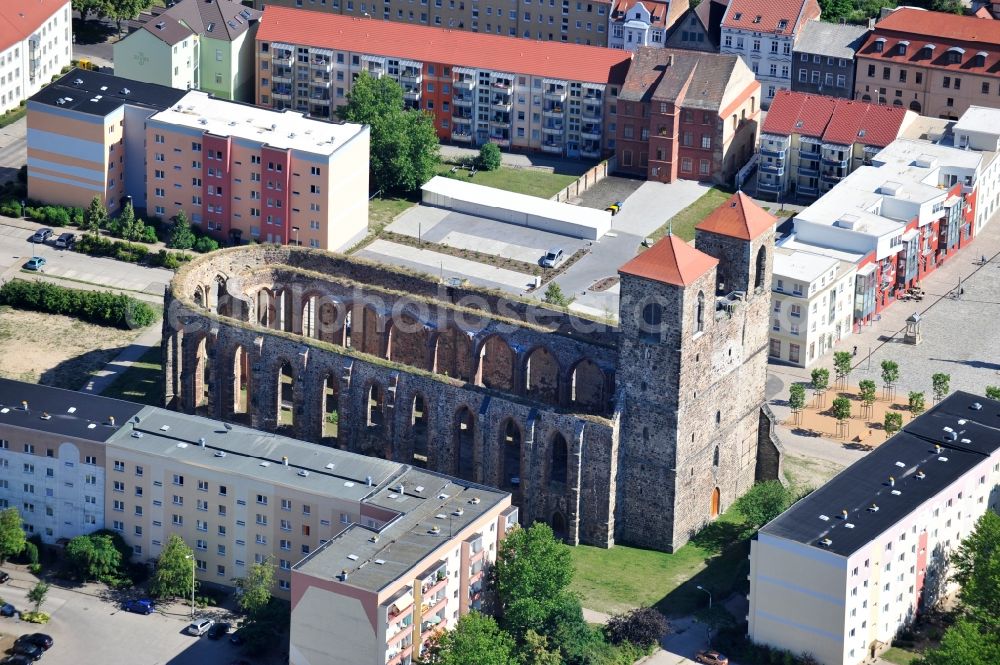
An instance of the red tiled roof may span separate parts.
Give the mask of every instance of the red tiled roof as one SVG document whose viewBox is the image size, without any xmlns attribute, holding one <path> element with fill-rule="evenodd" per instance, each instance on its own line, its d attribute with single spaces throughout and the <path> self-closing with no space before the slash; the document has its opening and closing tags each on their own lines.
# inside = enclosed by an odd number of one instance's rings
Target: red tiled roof
<svg viewBox="0 0 1000 665">
<path fill-rule="evenodd" d="M 752 240 L 771 229 L 776 224 L 776 218 L 758 205 L 749 197 L 741 192 L 737 192 L 725 203 L 718 207 L 697 225 L 695 229 L 746 240 Z"/>
<path fill-rule="evenodd" d="M 769 110 L 761 132 L 785 136 L 796 134 L 812 137 L 833 143 L 849 145 L 856 143 L 883 148 L 897 138 L 907 117 L 907 111 L 899 106 L 881 106 L 870 103 L 782 90 L 777 92 Z"/>
<path fill-rule="evenodd" d="M 619 77 L 623 78 L 621 70 L 631 58 L 631 53 L 620 50 L 558 42 L 543 41 L 414 25 L 384 20 L 356 18 L 348 16 L 268 5 L 265 11 L 256 37 L 258 41 L 272 41 L 443 64 L 593 83 L 606 83 Z"/>
<path fill-rule="evenodd" d="M 911 8 L 903 8 L 895 11 L 877 24 L 858 50 L 857 56 L 862 59 L 996 76 L 1000 71 L 1000 21 L 989 21 L 974 17 L 927 11 Z M 901 41 L 907 41 L 905 54 L 898 54 L 898 46 Z M 950 62 L 948 53 L 959 53 L 959 62 Z M 933 45 L 934 49 L 929 54 L 924 45 Z M 962 49 L 964 54 L 953 49 Z M 984 59 L 977 57 L 982 52 Z M 880 41 L 881 51 L 877 50 Z"/>
<path fill-rule="evenodd" d="M 54 14 L 65 6 L 70 4 L 70 0 L 0 0 L 0 51 L 5 50 L 11 46 L 27 38 Z"/>
<path fill-rule="evenodd" d="M 688 244 L 678 237 L 670 234 L 660 240 L 650 248 L 619 268 L 619 272 L 669 284 L 685 286 L 693 282 L 718 264 L 718 260 L 701 252 Z"/>
<path fill-rule="evenodd" d="M 796 32 L 800 20 L 816 19 L 820 18 L 820 9 L 816 0 L 732 0 L 722 22 L 722 27 L 747 30 L 762 33 L 770 33 L 791 34 Z M 786 21 L 785 25 L 779 30 L 780 21 Z"/>
<path fill-rule="evenodd" d="M 651 16 L 650 25 L 668 28 L 674 24 L 681 14 L 687 10 L 689 5 L 683 0 L 621 0 L 613 6 L 611 18 L 615 20 L 625 20 L 628 11 L 638 4 L 642 4 Z"/>
</svg>

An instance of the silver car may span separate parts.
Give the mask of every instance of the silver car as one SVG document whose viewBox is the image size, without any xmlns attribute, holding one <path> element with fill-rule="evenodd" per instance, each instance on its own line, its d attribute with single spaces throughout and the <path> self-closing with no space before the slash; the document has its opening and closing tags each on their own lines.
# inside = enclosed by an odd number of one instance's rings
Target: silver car
<svg viewBox="0 0 1000 665">
<path fill-rule="evenodd" d="M 540 260 L 540 266 L 548 268 L 555 268 L 565 260 L 565 252 L 560 248 L 550 248 Z"/>
<path fill-rule="evenodd" d="M 198 619 L 190 624 L 186 629 L 187 634 L 194 636 L 200 636 L 208 632 L 215 622 L 211 619 Z"/>
</svg>

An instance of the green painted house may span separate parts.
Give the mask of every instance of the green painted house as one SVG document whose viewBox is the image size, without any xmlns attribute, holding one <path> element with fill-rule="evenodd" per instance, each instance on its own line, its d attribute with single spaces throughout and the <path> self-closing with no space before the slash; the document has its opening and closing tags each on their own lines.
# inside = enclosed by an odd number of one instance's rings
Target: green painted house
<svg viewBox="0 0 1000 665">
<path fill-rule="evenodd" d="M 243 5 L 236 0 L 180 0 L 168 9 L 155 9 L 141 16 L 129 35 L 114 45 L 114 68 L 116 76 L 183 89 L 199 89 L 224 99 L 252 102 L 254 97 L 254 43 L 261 12 Z"/>
</svg>

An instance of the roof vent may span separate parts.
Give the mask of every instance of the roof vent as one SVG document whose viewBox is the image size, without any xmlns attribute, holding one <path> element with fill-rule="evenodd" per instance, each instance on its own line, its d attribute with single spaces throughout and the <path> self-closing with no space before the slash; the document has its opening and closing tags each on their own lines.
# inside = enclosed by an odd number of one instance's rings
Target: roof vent
<svg viewBox="0 0 1000 665">
<path fill-rule="evenodd" d="M 168 431 L 170 428 L 170 426 L 165 424 L 159 428 L 159 429 L 164 432 Z"/>
<path fill-rule="evenodd" d="M 76 79 L 74 79 L 73 83 L 75 86 L 79 86 L 83 84 L 84 82 L 82 79 L 78 78 Z"/>
<path fill-rule="evenodd" d="M 452 514 L 455 516 L 461 516 L 465 513 L 463 508 L 456 508 L 458 509 L 454 510 Z"/>
<path fill-rule="evenodd" d="M 965 444 L 971 444 L 971 440 L 967 438 L 962 438 L 960 441 L 960 443 Z"/>
<path fill-rule="evenodd" d="M 921 470 L 917 470 L 915 474 L 916 479 L 922 479 L 926 478 L 926 473 Z"/>
<path fill-rule="evenodd" d="M 894 489 L 890 491 L 890 493 L 895 496 L 900 496 L 901 494 L 900 490 Z"/>
<path fill-rule="evenodd" d="M 226 432 L 227 431 L 228 432 L 232 430 L 232 425 L 229 423 L 224 423 L 223 426 Z"/>
<path fill-rule="evenodd" d="M 162 21 L 155 24 L 155 28 L 158 30 L 163 30 L 165 27 L 165 22 Z"/>
<path fill-rule="evenodd" d="M 301 477 L 309 477 L 309 473 L 306 469 L 302 469 L 298 471 L 297 475 Z"/>
<path fill-rule="evenodd" d="M 894 487 L 895 483 L 895 479 L 893 476 L 889 476 L 888 483 L 888 484 L 890 487 Z"/>
<path fill-rule="evenodd" d="M 269 467 L 271 463 L 269 461 L 265 460 L 259 463 L 259 466 L 264 467 Z"/>
<path fill-rule="evenodd" d="M 395 488 L 398 493 L 403 494 L 405 493 L 405 484 L 401 483 Z"/>
<path fill-rule="evenodd" d="M 372 476 L 368 475 L 365 480 L 366 480 L 366 485 L 370 487 L 371 485 L 372 487 L 373 481 Z"/>
<path fill-rule="evenodd" d="M 346 582 L 348 578 L 348 571 L 345 569 L 343 569 L 339 577 L 341 582 Z"/>
<path fill-rule="evenodd" d="M 348 560 L 357 561 L 359 557 L 355 554 L 351 554 L 347 555 Z"/>
<path fill-rule="evenodd" d="M 977 410 L 977 411 L 982 409 L 982 407 L 981 403 L 977 402 L 976 402 L 971 405 L 970 406 L 969 408 L 973 410 Z"/>
<path fill-rule="evenodd" d="M 49 420 L 51 419 L 51 415 L 47 412 L 43 412 L 41 416 L 40 415 L 41 419 L 45 420 Z"/>
<path fill-rule="evenodd" d="M 132 431 L 131 436 L 133 438 L 139 439 L 144 437 L 142 436 L 144 436 L 142 432 L 138 431 Z"/>
<path fill-rule="evenodd" d="M 76 412 L 76 407 L 69 407 L 66 412 L 72 414 Z"/>
<path fill-rule="evenodd" d="M 478 505 L 481 501 L 481 499 L 477 496 L 470 499 L 469 503 L 473 505 Z"/>
<path fill-rule="evenodd" d="M 414 492 L 419 493 L 423 492 L 425 488 L 422 486 L 419 485 L 414 488 Z"/>
<path fill-rule="evenodd" d="M 335 468 L 335 464 L 331 462 L 332 463 L 327 463 L 325 466 L 325 468 L 329 470 L 333 470 Z"/>
<path fill-rule="evenodd" d="M 832 544 L 832 540 L 829 538 L 823 538 L 823 539 L 819 541 L 819 543 L 822 547 L 829 548 Z"/>
<path fill-rule="evenodd" d="M 199 445 L 202 449 L 206 447 L 206 440 L 204 437 L 200 437 L 198 443 L 199 441 Z"/>
<path fill-rule="evenodd" d="M 432 526 L 429 530 L 430 535 L 436 535 L 440 534 L 441 530 L 439 526 L 435 525 L 436 526 Z"/>
<path fill-rule="evenodd" d="M 286 456 L 282 456 L 282 464 L 287 467 L 289 462 L 288 461 L 288 457 Z"/>
<path fill-rule="evenodd" d="M 176 446 L 177 448 L 184 449 L 189 446 L 188 445 L 188 444 L 184 442 L 178 442 Z"/>
<path fill-rule="evenodd" d="M 829 521 L 830 517 L 824 514 L 820 514 L 819 517 L 820 520 L 825 521 Z"/>
<path fill-rule="evenodd" d="M 846 523 L 844 526 L 848 529 L 852 529 L 854 528 L 854 524 L 850 523 Z"/>
<path fill-rule="evenodd" d="M 967 420 L 963 419 L 959 419 L 957 422 L 958 425 L 963 426 L 967 424 Z"/>
<path fill-rule="evenodd" d="M 25 412 L 29 411 L 29 405 L 27 400 L 22 400 L 22 410 L 27 411 Z"/>
<path fill-rule="evenodd" d="M 946 431 L 943 438 L 947 441 L 956 441 L 958 437 L 957 433 L 953 431 Z M 951 428 L 946 428 L 949 429 Z"/>
<path fill-rule="evenodd" d="M 905 468 L 906 464 L 900 461 L 897 461 L 894 465 L 901 468 Z"/>
<path fill-rule="evenodd" d="M 874 502 L 866 509 L 870 512 L 878 512 L 879 508 L 879 506 Z"/>
<path fill-rule="evenodd" d="M 375 559 L 374 562 L 377 565 L 383 565 L 386 563 L 384 559 Z"/>
<path fill-rule="evenodd" d="M 942 450 L 942 446 L 939 444 L 935 444 L 935 452 L 936 454 L 940 454 Z"/>
<path fill-rule="evenodd" d="M 369 539 L 369 542 L 373 543 L 377 543 L 379 541 L 379 537 L 376 533 L 376 535 L 372 535 Z"/>
<path fill-rule="evenodd" d="M 130 89 L 126 87 L 121 89 L 120 94 L 125 95 L 129 95 L 131 91 L 130 90 Z"/>
<path fill-rule="evenodd" d="M 848 509 L 843 509 L 841 513 L 841 519 L 846 520 L 847 520 L 849 513 Z"/>
<path fill-rule="evenodd" d="M 937 459 L 941 462 L 946 462 L 948 461 L 948 457 L 943 456 L 939 456 Z"/>
<path fill-rule="evenodd" d="M 216 451 L 214 455 L 214 457 L 218 458 L 222 458 L 226 457 L 226 452 L 224 451 Z"/>
<path fill-rule="evenodd" d="M 116 426 L 115 425 L 115 417 L 113 416 L 109 416 L 108 421 L 108 425 L 112 427 Z"/>
</svg>

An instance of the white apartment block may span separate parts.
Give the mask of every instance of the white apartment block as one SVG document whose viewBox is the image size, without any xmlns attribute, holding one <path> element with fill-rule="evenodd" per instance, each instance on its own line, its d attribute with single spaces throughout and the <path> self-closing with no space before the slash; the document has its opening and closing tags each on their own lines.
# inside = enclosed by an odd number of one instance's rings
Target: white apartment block
<svg viewBox="0 0 1000 665">
<path fill-rule="evenodd" d="M 72 56 L 72 28 L 71 5 L 70 0 L 12 0 L 7 2 L 0 2 L 0 113 L 15 108 L 61 72 L 62 68 L 70 64 Z"/>
<path fill-rule="evenodd" d="M 919 613 L 933 606 L 950 591 L 948 557 L 973 530 L 976 521 L 986 510 L 1000 507 L 1000 403 L 958 391 L 909 424 L 899 433 L 761 529 L 751 546 L 749 637 L 756 642 L 814 656 L 822 665 L 855 665 L 873 661 Z"/>
<path fill-rule="evenodd" d="M 765 7 L 750 0 L 732 0 L 722 20 L 720 53 L 739 55 L 752 70 L 761 84 L 762 91 L 761 106 L 766 110 L 778 89 L 791 89 L 792 52 L 802 28 L 807 20 L 819 19 L 820 9 L 816 0 L 776 0 Z"/>
<path fill-rule="evenodd" d="M 836 343 L 853 332 L 854 285 L 857 269 L 853 263 L 828 256 L 778 247 L 775 252 L 772 289 L 772 322 L 769 337 L 769 358 L 801 367 L 808 367 L 831 350 Z"/>
<path fill-rule="evenodd" d="M 976 106 L 971 106 L 961 117 L 952 129 L 952 144 L 963 149 L 980 152 L 983 158 L 977 180 L 976 209 L 974 225 L 974 234 L 978 234 L 997 211 L 1000 203 L 1000 109 Z"/>
</svg>

